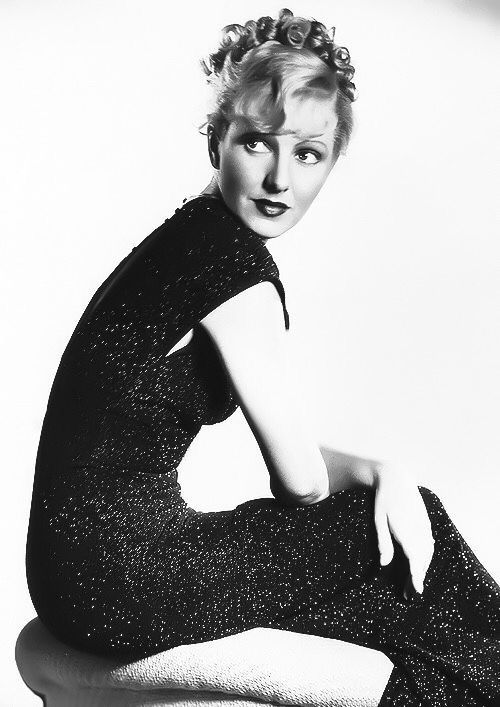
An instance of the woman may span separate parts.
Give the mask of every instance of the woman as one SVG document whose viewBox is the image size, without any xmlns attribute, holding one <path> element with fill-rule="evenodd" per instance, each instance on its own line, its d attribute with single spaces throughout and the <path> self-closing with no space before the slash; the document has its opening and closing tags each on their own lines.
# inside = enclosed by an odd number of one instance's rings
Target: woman
<svg viewBox="0 0 500 707">
<path fill-rule="evenodd" d="M 324 26 L 282 10 L 279 16 L 227 27 L 220 47 L 204 65 L 216 99 L 208 118 L 208 146 L 215 177 L 200 195 L 189 200 L 125 258 L 94 295 L 66 347 L 52 387 L 38 451 L 27 546 L 28 583 L 34 606 L 48 629 L 68 644 L 91 652 L 137 659 L 177 645 L 216 639 L 260 625 L 337 638 L 379 649 L 388 655 L 395 666 L 382 699 L 382 705 L 486 705 L 499 703 L 500 591 L 459 535 L 436 496 L 392 471 L 385 464 L 319 448 L 302 412 L 299 378 L 291 365 L 286 330 L 289 324 L 283 287 L 265 241 L 283 234 L 300 220 L 317 195 L 349 140 L 354 89 L 349 53 L 336 45 Z M 225 420 L 240 405 L 267 462 L 273 498 L 251 500 L 230 511 L 202 513 L 186 506 L 177 481 L 177 466 L 202 425 Z"/>
</svg>

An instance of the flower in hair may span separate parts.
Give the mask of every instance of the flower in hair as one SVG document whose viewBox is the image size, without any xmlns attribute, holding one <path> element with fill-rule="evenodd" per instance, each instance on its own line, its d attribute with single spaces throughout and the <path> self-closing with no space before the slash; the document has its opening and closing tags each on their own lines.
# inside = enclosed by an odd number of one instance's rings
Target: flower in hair
<svg viewBox="0 0 500 707">
<path fill-rule="evenodd" d="M 292 18 L 287 22 L 286 22 L 283 28 L 288 44 L 294 48 L 298 49 L 302 49 L 311 29 L 311 22 L 302 18 Z"/>
</svg>

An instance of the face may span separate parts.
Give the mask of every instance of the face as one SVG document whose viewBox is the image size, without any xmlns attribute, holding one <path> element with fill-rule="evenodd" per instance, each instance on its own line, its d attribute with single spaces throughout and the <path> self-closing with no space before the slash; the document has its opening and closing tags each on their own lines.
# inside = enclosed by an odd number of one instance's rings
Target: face
<svg viewBox="0 0 500 707">
<path fill-rule="evenodd" d="M 229 125 L 223 138 L 218 143 L 218 160 L 216 177 L 221 195 L 226 204 L 247 226 L 266 239 L 277 237 L 295 225 L 306 212 L 325 182 L 335 162 L 333 153 L 334 133 L 337 122 L 333 100 L 309 98 L 291 99 L 285 104 L 286 121 L 277 133 L 259 133 L 248 117 L 236 116 Z"/>
</svg>

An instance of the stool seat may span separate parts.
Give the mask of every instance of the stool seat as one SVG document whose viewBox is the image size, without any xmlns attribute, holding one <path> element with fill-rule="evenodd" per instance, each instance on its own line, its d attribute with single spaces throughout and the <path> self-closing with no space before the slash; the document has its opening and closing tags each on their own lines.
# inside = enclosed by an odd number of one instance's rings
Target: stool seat
<svg viewBox="0 0 500 707">
<path fill-rule="evenodd" d="M 217 640 L 181 646 L 132 662 L 102 657 L 76 650 L 57 640 L 36 617 L 24 627 L 16 641 L 16 662 L 24 682 L 34 693 L 43 698 L 45 707 L 161 707 L 165 706 L 186 707 L 273 707 L 280 705 L 322 707 L 377 707 L 393 667 L 391 661 L 380 652 L 341 641 L 269 628 L 256 628 Z"/>
</svg>

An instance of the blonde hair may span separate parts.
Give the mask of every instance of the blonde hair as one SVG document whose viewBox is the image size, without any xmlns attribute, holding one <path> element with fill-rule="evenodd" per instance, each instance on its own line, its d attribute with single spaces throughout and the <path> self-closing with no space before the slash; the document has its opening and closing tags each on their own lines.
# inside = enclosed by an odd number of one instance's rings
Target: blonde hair
<svg viewBox="0 0 500 707">
<path fill-rule="evenodd" d="M 334 44 L 333 37 L 322 23 L 295 16 L 284 8 L 276 21 L 267 16 L 243 25 L 229 25 L 223 29 L 223 36 L 219 49 L 201 63 L 212 91 L 212 102 L 204 125 L 211 124 L 218 135 L 222 136 L 236 114 L 247 114 L 261 131 L 274 132 L 282 126 L 286 118 L 284 105 L 288 97 L 317 97 L 323 100 L 334 100 L 334 107 L 337 117 L 333 149 L 335 159 L 346 150 L 352 132 L 353 120 L 351 104 L 355 97 L 356 90 L 352 80 L 354 72 L 347 49 Z"/>
</svg>

